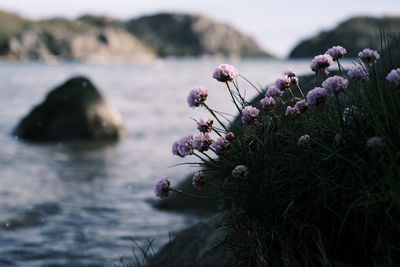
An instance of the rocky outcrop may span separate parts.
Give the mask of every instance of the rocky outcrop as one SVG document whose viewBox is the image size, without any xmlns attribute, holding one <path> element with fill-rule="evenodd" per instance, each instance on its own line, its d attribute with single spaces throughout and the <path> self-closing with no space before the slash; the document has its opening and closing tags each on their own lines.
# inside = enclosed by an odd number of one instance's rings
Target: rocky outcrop
<svg viewBox="0 0 400 267">
<path fill-rule="evenodd" d="M 37 106 L 24 118 L 21 121 L 15 129 L 13 134 L 22 139 L 35 142 L 54 141 L 77 141 L 81 140 L 90 141 L 114 141 L 119 139 L 124 132 L 121 118 L 119 113 L 111 106 L 107 102 L 89 80 L 83 77 L 77 77 L 69 80 L 49 93 L 43 103 Z"/>
<path fill-rule="evenodd" d="M 313 57 L 324 52 L 331 47 L 335 45 L 340 45 L 346 48 L 350 57 L 356 56 L 358 52 L 365 48 L 379 49 L 381 46 L 381 30 L 383 30 L 389 35 L 400 35 L 400 17 L 385 17 L 381 18 L 365 17 L 355 17 L 341 23 L 335 28 L 328 31 L 324 31 L 313 37 L 300 42 L 290 53 L 289 57 L 294 58 Z M 393 42 L 393 49 L 394 51 L 395 42 Z"/>
<path fill-rule="evenodd" d="M 199 223 L 189 228 L 182 231 L 175 235 L 172 241 L 168 243 L 149 260 L 149 264 L 146 266 L 153 267 L 165 266 L 174 267 L 188 266 L 197 267 L 214 267 L 212 266 L 224 267 L 239 266 L 239 262 L 235 255 L 220 243 L 225 237 L 225 232 L 220 227 L 221 223 L 221 219 L 215 217 L 206 222 Z"/>
<path fill-rule="evenodd" d="M 100 63 L 116 62 L 149 61 L 156 57 L 152 50 L 145 46 L 141 41 L 121 27 L 116 24 L 105 24 L 98 26 L 91 21 L 83 19 L 75 21 L 70 21 L 59 19 L 37 22 L 31 27 L 18 35 L 10 38 L 4 51 L 4 55 L 9 59 L 20 60 L 42 60 L 46 61 L 63 60 L 79 60 Z"/>
<path fill-rule="evenodd" d="M 164 13 L 148 16 L 146 16 L 128 21 L 126 26 L 129 31 L 145 42 L 155 50 L 159 56 L 189 56 L 218 55 L 228 57 L 248 57 L 271 56 L 267 53 L 250 37 L 241 33 L 228 25 L 216 22 L 203 16 L 182 14 Z"/>
<path fill-rule="evenodd" d="M 126 22 L 107 17 L 86 15 L 74 20 L 69 20 L 60 18 L 38 21 L 31 21 L 10 13 L 0 11 L 0 29 L 0 57 L 10 60 L 42 60 L 46 61 L 63 60 L 79 60 L 104 63 L 115 62 L 148 61 L 157 57 L 174 56 L 201 56 L 206 55 L 230 57 L 249 57 L 270 56 L 250 37 L 237 31 L 228 25 L 219 23 L 201 16 L 185 14 L 160 14 L 133 19 Z"/>
</svg>

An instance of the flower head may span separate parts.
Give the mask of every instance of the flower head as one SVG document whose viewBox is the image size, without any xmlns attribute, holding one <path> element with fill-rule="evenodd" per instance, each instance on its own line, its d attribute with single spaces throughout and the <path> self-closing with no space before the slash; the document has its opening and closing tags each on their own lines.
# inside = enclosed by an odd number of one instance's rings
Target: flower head
<svg viewBox="0 0 400 267">
<path fill-rule="evenodd" d="M 193 148 L 201 152 L 207 151 L 212 142 L 212 140 L 208 133 L 200 133 L 200 135 L 194 137 L 193 142 Z"/>
<path fill-rule="evenodd" d="M 311 137 L 308 135 L 305 135 L 301 136 L 298 140 L 298 146 L 305 147 L 309 147 L 311 144 Z"/>
<path fill-rule="evenodd" d="M 296 109 L 300 111 L 300 113 L 303 113 L 307 111 L 308 109 L 308 105 L 305 99 L 303 99 L 298 101 L 297 101 L 294 107 Z"/>
<path fill-rule="evenodd" d="M 238 71 L 234 66 L 227 64 L 220 64 L 214 72 L 212 77 L 217 80 L 221 82 L 224 82 L 231 81 L 239 75 L 238 72 Z"/>
<path fill-rule="evenodd" d="M 187 98 L 187 102 L 190 107 L 197 107 L 201 105 L 206 101 L 208 94 L 208 92 L 206 88 L 200 86 L 191 90 Z"/>
<path fill-rule="evenodd" d="M 387 80 L 396 86 L 400 86 L 400 68 L 396 68 L 398 69 L 394 69 L 390 71 L 386 78 Z"/>
<path fill-rule="evenodd" d="M 345 79 L 339 76 L 332 76 L 334 77 L 330 77 L 323 82 L 322 85 L 326 90 L 329 95 L 338 95 L 339 93 L 344 91 L 348 86 L 348 81 Z"/>
<path fill-rule="evenodd" d="M 327 54 L 331 56 L 334 61 L 335 61 L 343 57 L 347 52 L 347 50 L 341 46 L 335 46 L 327 50 L 325 54 Z"/>
<path fill-rule="evenodd" d="M 276 100 L 274 98 L 266 96 L 265 98 L 264 96 L 264 98 L 260 100 L 260 102 L 262 106 L 262 108 L 269 111 L 269 110 L 273 110 L 276 106 Z"/>
<path fill-rule="evenodd" d="M 214 142 L 213 142 L 211 146 L 214 150 L 217 155 L 220 156 L 224 155 L 230 146 L 230 142 L 225 138 L 224 137 L 220 137 Z"/>
<path fill-rule="evenodd" d="M 212 119 L 207 119 L 209 118 L 202 117 L 196 122 L 197 126 L 197 128 L 200 132 L 205 133 L 210 132 L 212 131 L 212 127 L 213 121 Z"/>
<path fill-rule="evenodd" d="M 326 54 L 321 55 L 315 56 L 310 65 L 312 71 L 317 72 L 327 73 L 327 68 L 333 64 L 333 60 L 331 56 Z"/>
<path fill-rule="evenodd" d="M 307 95 L 307 104 L 310 105 L 316 105 L 316 106 L 326 101 L 328 95 L 326 90 L 325 89 L 320 87 L 316 87 L 308 92 Z"/>
<path fill-rule="evenodd" d="M 290 77 L 286 75 L 281 75 L 283 76 L 278 77 L 276 81 L 275 82 L 275 86 L 282 91 L 283 91 L 289 88 L 291 84 L 291 79 Z"/>
<path fill-rule="evenodd" d="M 280 89 L 275 86 L 270 86 L 267 90 L 265 96 L 274 98 L 275 100 L 279 99 L 282 95 L 283 93 Z"/>
<path fill-rule="evenodd" d="M 383 138 L 375 136 L 370 138 L 369 138 L 366 143 L 366 146 L 371 150 L 375 152 L 379 152 L 383 150 L 385 146 L 383 139 Z"/>
<path fill-rule="evenodd" d="M 290 119 L 294 119 L 300 116 L 301 114 L 301 113 L 297 108 L 289 106 L 288 105 L 285 113 L 285 116 L 289 118 Z"/>
<path fill-rule="evenodd" d="M 366 48 L 367 49 L 365 49 L 358 53 L 358 57 L 365 63 L 368 64 L 372 64 L 376 62 L 380 57 L 380 56 L 377 51 Z"/>
<path fill-rule="evenodd" d="M 235 136 L 236 135 L 232 132 L 228 132 L 225 137 L 226 140 L 230 141 L 234 140 Z"/>
<path fill-rule="evenodd" d="M 244 179 L 248 178 L 249 172 L 249 170 L 247 166 L 243 165 L 237 165 L 232 171 L 232 176 L 235 178 L 240 179 Z"/>
<path fill-rule="evenodd" d="M 171 191 L 169 177 L 161 177 L 157 182 L 154 188 L 155 195 L 160 198 L 165 198 L 169 195 L 170 189 Z"/>
<path fill-rule="evenodd" d="M 358 82 L 365 82 L 369 80 L 369 75 L 366 69 L 360 65 L 355 65 L 347 73 L 350 78 L 351 79 Z"/>
<path fill-rule="evenodd" d="M 256 121 L 258 117 L 259 111 L 258 109 L 252 106 L 247 106 L 243 109 L 242 110 L 242 115 L 241 119 L 244 124 L 250 124 Z"/>
<path fill-rule="evenodd" d="M 196 172 L 193 177 L 192 182 L 193 187 L 198 189 L 200 190 L 205 185 L 206 181 L 206 175 L 201 171 L 197 172 Z"/>
<path fill-rule="evenodd" d="M 289 68 L 285 70 L 282 74 L 283 75 L 285 75 L 291 78 L 291 77 L 295 77 L 296 76 L 294 72 L 293 73 L 292 69 Z"/>
<path fill-rule="evenodd" d="M 184 157 L 188 155 L 192 155 L 193 153 L 193 137 L 192 135 L 188 135 L 183 137 L 177 141 L 173 143 L 172 148 L 172 154 L 175 155 L 182 157 Z"/>
</svg>

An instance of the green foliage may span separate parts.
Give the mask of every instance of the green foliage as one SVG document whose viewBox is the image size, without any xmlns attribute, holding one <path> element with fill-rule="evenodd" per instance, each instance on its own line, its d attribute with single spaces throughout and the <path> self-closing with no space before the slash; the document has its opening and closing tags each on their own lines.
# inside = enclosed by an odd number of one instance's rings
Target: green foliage
<svg viewBox="0 0 400 267">
<path fill-rule="evenodd" d="M 218 184 L 223 188 L 225 209 L 227 238 L 225 245 L 238 252 L 245 263 L 254 266 L 396 266 L 400 264 L 400 163 L 400 103 L 400 90 L 385 79 L 390 70 L 400 67 L 400 49 L 391 50 L 393 40 L 382 39 L 381 59 L 374 65 L 364 65 L 369 71 L 370 80 L 365 83 L 350 81 L 349 88 L 336 97 L 331 97 L 327 102 L 316 107 L 312 107 L 298 118 L 291 120 L 283 115 L 287 105 L 282 103 L 272 112 L 263 111 L 257 123 L 245 126 L 237 121 L 230 126 L 236 135 L 229 152 L 217 161 L 204 162 L 204 168 L 216 170 L 218 179 L 212 182 Z M 233 179 L 231 172 L 236 165 L 246 165 L 250 172 L 248 179 Z M 327 77 L 310 77 L 301 79 L 301 87 L 308 90 L 321 85 L 321 81 Z M 370 148 L 366 144 L 367 140 L 374 136 L 382 138 L 385 147 Z M 298 146 L 298 138 L 306 134 L 311 137 L 311 147 Z M 346 107 L 352 107 L 353 115 L 344 121 L 342 113 Z M 236 98 L 238 105 L 248 105 L 240 96 Z M 290 101 L 291 96 L 286 91 L 283 101 Z M 259 107 L 259 97 L 250 104 Z M 292 88 L 294 94 L 300 95 Z"/>
</svg>

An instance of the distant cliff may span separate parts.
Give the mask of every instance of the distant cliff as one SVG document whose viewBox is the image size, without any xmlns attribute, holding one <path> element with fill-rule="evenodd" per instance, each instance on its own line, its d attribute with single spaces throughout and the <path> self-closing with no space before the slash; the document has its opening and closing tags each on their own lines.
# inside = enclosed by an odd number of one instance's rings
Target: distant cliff
<svg viewBox="0 0 400 267">
<path fill-rule="evenodd" d="M 398 35 L 400 34 L 400 17 L 385 17 L 381 18 L 367 17 L 355 17 L 341 23 L 335 28 L 328 31 L 324 31 L 313 37 L 305 40 L 301 42 L 290 52 L 289 57 L 292 58 L 311 57 L 325 52 L 329 48 L 335 45 L 340 45 L 346 48 L 348 52 L 348 56 L 355 56 L 357 52 L 365 48 L 380 48 L 381 36 L 381 29 L 385 30 L 386 33 Z"/>
<path fill-rule="evenodd" d="M 217 55 L 229 57 L 248 57 L 271 56 L 260 47 L 254 39 L 238 31 L 226 24 L 218 23 L 208 18 L 202 16 L 170 13 L 162 13 L 156 15 L 146 16 L 128 21 L 127 25 L 127 29 L 154 49 L 159 56 L 189 56 L 212 55 Z"/>
<path fill-rule="evenodd" d="M 115 62 L 148 61 L 157 57 L 174 56 L 188 56 L 219 55 L 230 57 L 241 57 L 268 56 L 252 38 L 240 33 L 227 25 L 218 23 L 206 18 L 193 15 L 161 14 L 134 19 L 125 22 L 106 17 L 86 15 L 74 20 L 70 20 L 59 18 L 47 20 L 35 21 L 28 20 L 14 14 L 0 11 L 0 55 L 3 59 L 12 60 L 41 60 L 45 61 L 64 60 L 78 60 L 96 62 Z"/>
</svg>

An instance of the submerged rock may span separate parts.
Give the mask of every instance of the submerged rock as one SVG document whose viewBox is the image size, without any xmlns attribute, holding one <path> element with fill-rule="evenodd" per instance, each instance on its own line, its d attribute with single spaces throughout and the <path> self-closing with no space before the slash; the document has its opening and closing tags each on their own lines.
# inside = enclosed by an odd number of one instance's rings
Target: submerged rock
<svg viewBox="0 0 400 267">
<path fill-rule="evenodd" d="M 54 141 L 76 141 L 80 140 L 93 141 L 114 141 L 119 139 L 124 131 L 121 117 L 118 111 L 108 104 L 91 82 L 91 81 L 84 77 L 76 77 L 69 80 L 60 86 L 52 90 L 47 96 L 44 102 L 35 107 L 18 125 L 13 132 L 14 135 L 22 139 L 35 142 Z"/>
</svg>

